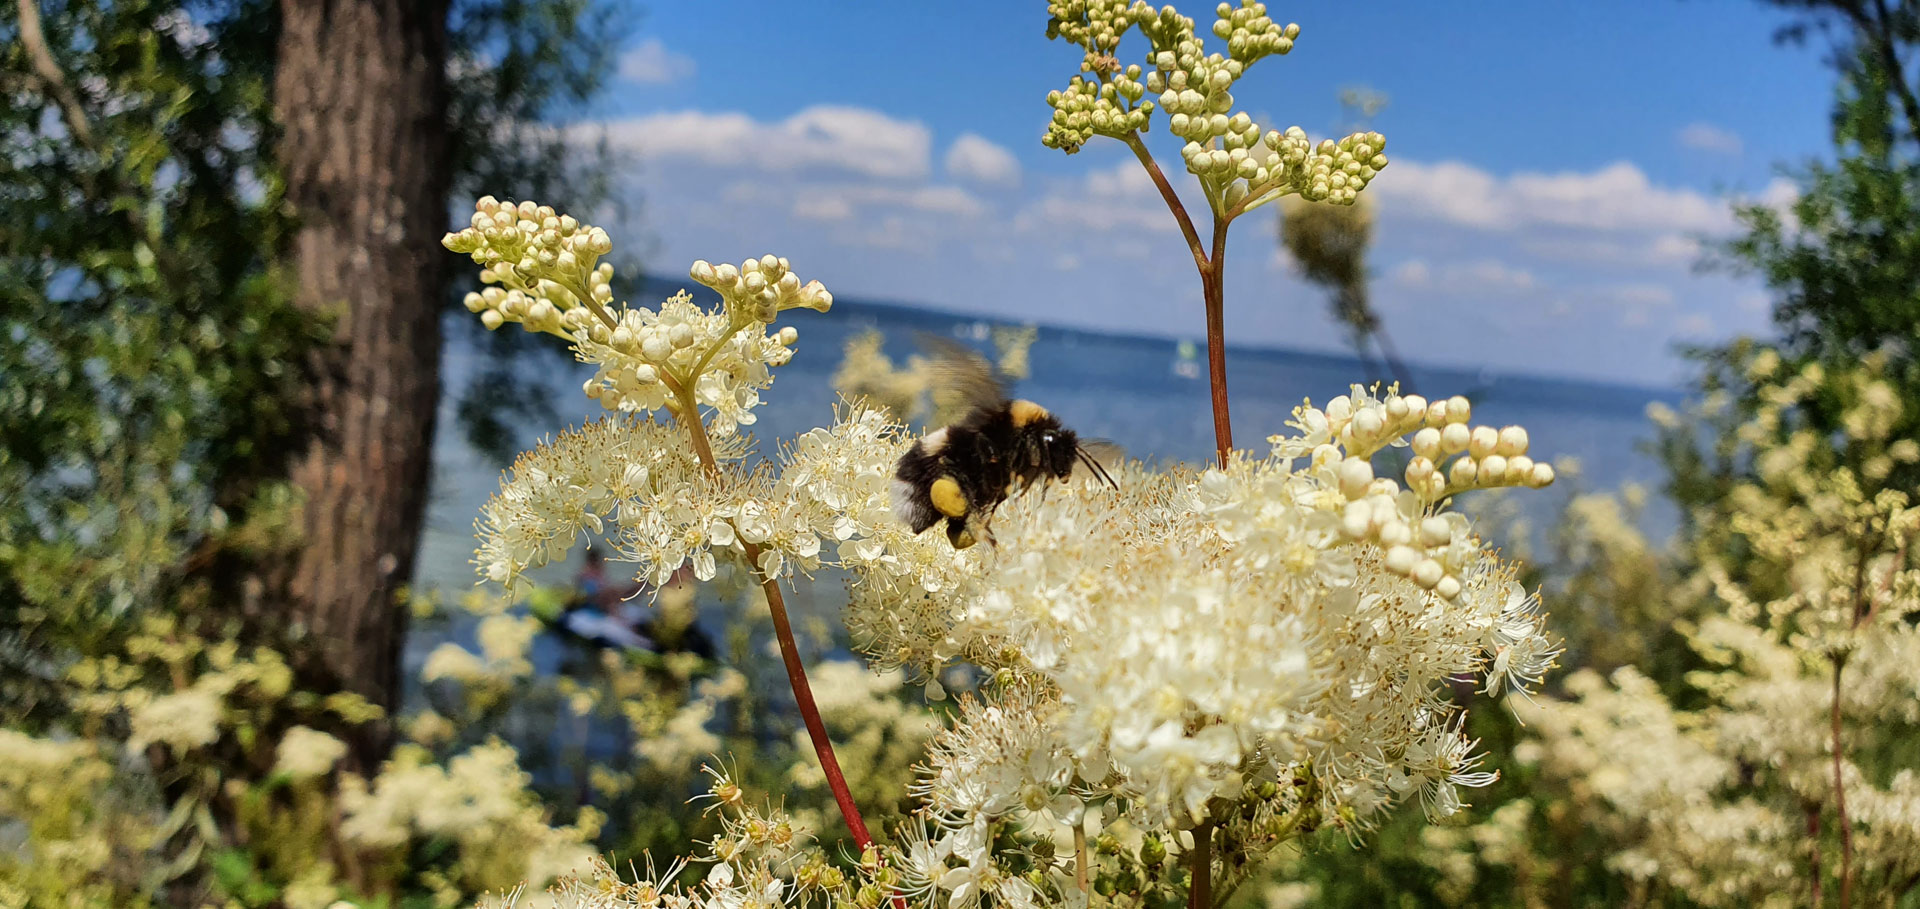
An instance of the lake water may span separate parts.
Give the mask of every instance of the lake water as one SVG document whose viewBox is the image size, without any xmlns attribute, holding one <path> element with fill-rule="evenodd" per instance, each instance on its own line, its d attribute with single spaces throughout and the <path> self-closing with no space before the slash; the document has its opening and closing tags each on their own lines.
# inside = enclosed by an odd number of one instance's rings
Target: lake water
<svg viewBox="0 0 1920 909">
<path fill-rule="evenodd" d="M 1020 396 L 1040 401 L 1082 435 L 1112 439 L 1134 457 L 1202 461 L 1213 457 L 1213 434 L 1206 379 L 1191 366 L 1182 368 L 1178 341 L 1042 327 L 1031 351 L 1032 375 L 1016 387 Z M 1535 459 L 1578 458 L 1582 489 L 1614 489 L 1627 482 L 1658 485 L 1659 466 L 1636 448 L 1650 432 L 1643 410 L 1651 402 L 1679 403 L 1679 390 L 1410 366 L 1416 390 L 1430 397 L 1464 393 L 1474 401 L 1474 423 L 1525 425 Z M 965 316 L 913 308 L 847 301 L 825 314 L 796 310 L 782 319 L 800 331 L 795 356 L 764 394 L 755 431 L 762 451 L 774 450 L 773 442 L 830 422 L 836 395 L 830 381 L 848 338 L 871 327 L 884 333 L 888 353 L 899 363 L 916 350 L 916 333 L 929 332 L 990 346 L 991 323 Z M 470 448 L 455 422 L 455 396 L 483 359 L 469 340 L 449 343 L 429 506 L 416 575 L 418 584 L 454 595 L 472 586 L 473 520 L 499 483 L 501 466 Z M 1320 402 L 1376 377 L 1355 357 L 1295 351 L 1229 347 L 1227 361 L 1235 439 L 1242 448 L 1261 450 L 1303 397 Z M 517 426 L 519 449 L 604 412 L 579 391 L 590 369 L 550 361 L 524 369 L 514 382 L 528 394 L 549 395 L 559 419 L 551 425 Z M 812 585 L 830 602 L 815 602 L 810 589 L 796 591 L 793 607 L 797 614 L 833 618 L 841 586 L 830 580 Z M 432 645 L 447 637 L 467 637 L 457 628 L 416 633 L 408 648 L 409 677 Z M 1562 496 L 1518 496 L 1536 527 L 1546 525 Z M 1672 528 L 1675 515 L 1656 506 L 1643 515 L 1644 529 L 1659 536 Z M 572 565 L 552 567 L 543 577 L 558 582 L 569 575 Z"/>
</svg>

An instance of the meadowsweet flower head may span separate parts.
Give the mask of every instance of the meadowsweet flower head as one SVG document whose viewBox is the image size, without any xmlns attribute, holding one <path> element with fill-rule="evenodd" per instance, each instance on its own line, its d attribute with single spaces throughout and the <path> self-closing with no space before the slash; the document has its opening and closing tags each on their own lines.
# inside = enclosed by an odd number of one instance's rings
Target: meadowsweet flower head
<svg viewBox="0 0 1920 909">
<path fill-rule="evenodd" d="M 346 752 L 346 745 L 335 737 L 304 726 L 296 726 L 286 732 L 276 749 L 276 769 L 298 779 L 310 778 L 328 773 Z"/>
<path fill-rule="evenodd" d="M 770 256 L 733 267 L 695 263 L 691 276 L 722 296 L 713 310 L 676 297 L 656 311 L 607 306 L 612 321 L 567 331 L 582 359 L 599 366 L 586 391 L 624 414 L 582 427 L 522 457 L 482 516 L 477 561 L 484 576 L 510 586 L 587 535 L 615 538 L 618 556 L 658 585 L 686 564 L 704 581 L 728 558 L 770 583 L 832 565 L 851 574 L 847 629 L 875 668 L 906 670 L 936 693 L 941 671 L 964 661 L 992 678 L 934 738 L 914 792 L 924 804 L 903 848 L 868 855 L 869 880 L 827 883 L 791 816 L 753 806 L 730 773 L 717 772 L 710 796 L 725 828 L 710 844 L 703 885 L 675 896 L 689 905 L 785 904 L 813 891 L 876 907 L 895 886 L 954 905 L 1057 903 L 1075 891 L 1054 841 L 1098 812 L 1166 843 L 1206 822 L 1265 850 L 1326 822 L 1356 832 L 1394 802 L 1416 798 L 1436 817 L 1462 808 L 1461 790 L 1490 782 L 1446 685 L 1473 676 L 1496 694 L 1536 685 L 1555 655 L 1533 598 L 1448 503 L 1462 489 L 1549 484 L 1553 471 L 1530 460 L 1525 430 L 1474 425 L 1465 398 L 1432 401 L 1356 387 L 1319 409 L 1304 403 L 1266 456 L 1239 455 L 1216 469 L 1111 464 L 1117 487 L 1071 479 L 1008 499 L 991 513 L 996 545 L 957 550 L 940 534 L 915 534 L 893 515 L 894 470 L 913 439 L 896 412 L 861 399 L 839 407 L 831 424 L 801 434 L 755 465 L 736 436 L 793 337 L 765 328 L 783 308 L 827 306 L 831 299 Z M 704 695 L 664 713 L 640 752 L 657 766 L 683 765 L 717 742 L 705 729 L 715 706 Z M 1222 14 L 1237 66 L 1280 48 L 1257 5 Z M 512 662 L 526 629 L 504 614 L 481 635 L 488 665 Z M 1374 455 L 1391 446 L 1417 451 L 1405 484 L 1374 471 Z M 862 684 L 835 682 L 822 707 L 871 715 Z M 1191 23 L 1167 13 L 1142 26 L 1159 41 L 1191 41 Z M 865 725 L 917 747 L 927 732 L 890 713 Z M 512 251 L 533 242 L 474 231 L 451 245 Z M 896 373 L 870 346 L 866 374 Z M 1027 845 L 1018 860 L 997 845 L 1005 836 Z M 1088 24 L 1085 41 L 1108 48 L 1108 34 Z M 1167 64 L 1215 73 L 1225 61 Z M 553 267 L 537 254 L 517 277 Z M 448 654 L 444 672 L 471 672 Z M 672 425 L 645 412 L 670 408 Z"/>
<path fill-rule="evenodd" d="M 1255 0 L 1218 4 L 1209 32 L 1224 43 L 1226 53 L 1210 52 L 1194 21 L 1167 5 L 1156 9 L 1141 0 L 1056 0 L 1049 4 L 1048 37 L 1063 38 L 1083 49 L 1082 75 L 1073 77 L 1065 90 L 1050 92 L 1046 100 L 1055 111 L 1042 144 L 1073 153 L 1096 135 L 1124 139 L 1147 130 L 1156 108 L 1165 114 L 1168 130 L 1185 142 L 1180 153 L 1188 170 L 1200 178 L 1217 210 L 1247 209 L 1293 193 L 1312 201 L 1350 204 L 1387 163 L 1384 137 L 1373 131 L 1313 144 L 1298 127 L 1263 131 L 1246 112 L 1235 110 L 1234 86 L 1250 66 L 1264 58 L 1288 53 L 1301 32 L 1298 24 L 1280 24 Z M 1117 56 L 1124 35 L 1136 27 L 1151 46 L 1141 64 L 1122 64 Z"/>
<path fill-rule="evenodd" d="M 480 280 L 489 287 L 466 296 L 466 304 L 491 329 L 513 321 L 570 340 L 580 360 L 598 367 L 584 390 L 608 409 L 632 414 L 667 408 L 690 420 L 695 405 L 710 408 L 713 435 L 730 436 L 738 426 L 752 423 L 758 393 L 772 382 L 770 368 L 788 362 L 798 333 L 790 327 L 768 331 L 780 312 L 797 308 L 827 311 L 833 298 L 818 281 L 802 283 L 786 259 L 769 256 L 716 266 L 696 261 L 689 276 L 720 294 L 720 307 L 708 310 L 682 292 L 653 309 L 614 302 L 611 287 L 613 267 L 597 259 L 612 249 L 607 232 L 531 202 L 503 203 L 487 196 L 477 203 L 471 226 L 442 239 L 447 249 L 468 254 L 483 267 Z"/>
<path fill-rule="evenodd" d="M 1458 808 L 1457 787 L 1485 784 L 1441 690 L 1448 678 L 1481 672 L 1494 692 L 1535 684 L 1557 650 L 1545 637 L 1534 600 L 1471 533 L 1465 519 L 1351 466 L 1427 422 L 1429 407 L 1357 391 L 1326 411 L 1301 409 L 1302 434 L 1276 440 L 1276 455 L 1204 471 L 1120 468 L 1118 491 L 1081 483 L 1007 501 L 994 517 L 998 545 L 988 553 L 962 552 L 882 525 L 856 533 L 848 566 L 857 574 L 848 623 L 872 659 L 932 673 L 945 661 L 968 660 L 1022 680 L 982 708 L 963 711 L 961 726 L 944 738 L 925 790 L 931 803 L 993 820 L 1016 812 L 1026 786 L 1056 797 L 1070 784 L 1086 794 L 1123 800 L 1138 822 L 1156 827 L 1191 825 L 1212 798 L 1236 798 L 1252 780 L 1313 766 L 1323 792 L 1420 788 L 1436 815 Z M 1405 538 L 1344 532 L 1349 505 L 1384 500 Z M 877 481 L 847 487 L 835 497 L 850 502 L 879 496 Z M 1421 560 L 1396 571 L 1394 547 L 1421 547 Z M 1333 450 L 1298 467 L 1287 451 Z M 1437 579 L 1418 575 L 1421 561 L 1442 566 Z M 1000 773 L 1034 774 L 1018 783 L 995 784 Z"/>
</svg>

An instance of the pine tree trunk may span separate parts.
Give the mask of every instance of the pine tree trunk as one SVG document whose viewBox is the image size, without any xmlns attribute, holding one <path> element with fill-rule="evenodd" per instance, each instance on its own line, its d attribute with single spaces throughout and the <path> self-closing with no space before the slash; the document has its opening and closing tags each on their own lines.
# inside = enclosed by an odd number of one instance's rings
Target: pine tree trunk
<svg viewBox="0 0 1920 909">
<path fill-rule="evenodd" d="M 309 402 L 309 445 L 297 456 L 291 478 L 305 495 L 303 548 L 279 588 L 299 668 L 324 690 L 356 692 L 392 715 L 399 697 L 399 656 L 407 622 L 395 594 L 410 578 L 424 510 L 437 399 L 442 252 L 437 244 L 447 225 L 447 0 L 283 0 L 275 103 L 283 128 L 279 158 L 300 225 L 291 245 L 298 304 L 335 321 L 334 344 L 321 352 Z M 354 766 L 370 771 L 391 746 L 393 724 L 380 721 L 350 735 Z"/>
</svg>

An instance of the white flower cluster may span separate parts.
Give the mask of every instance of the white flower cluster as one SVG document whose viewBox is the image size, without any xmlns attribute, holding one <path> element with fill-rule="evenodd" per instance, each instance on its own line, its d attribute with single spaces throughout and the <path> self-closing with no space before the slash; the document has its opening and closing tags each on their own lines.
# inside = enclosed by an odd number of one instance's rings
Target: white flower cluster
<svg viewBox="0 0 1920 909">
<path fill-rule="evenodd" d="M 1297 408 L 1291 423 L 1299 435 L 1269 437 L 1276 456 L 1286 458 L 1308 456 L 1326 484 L 1345 498 L 1339 527 L 1349 538 L 1377 543 L 1385 552 L 1385 567 L 1452 601 L 1463 588 L 1457 571 L 1476 554 L 1464 535 L 1465 519 L 1456 513 L 1429 514 L 1430 505 L 1466 490 L 1521 486 L 1540 489 L 1554 482 L 1553 467 L 1528 457 L 1529 436 L 1523 427 L 1470 426 L 1471 404 L 1462 396 L 1429 402 L 1421 396 L 1390 393 L 1381 398 L 1356 385 L 1348 396 L 1333 398 L 1324 410 L 1306 406 Z M 1376 477 L 1371 459 L 1375 453 L 1388 446 L 1410 447 L 1414 455 L 1403 470 L 1405 487 L 1391 477 Z"/>
<path fill-rule="evenodd" d="M 508 323 L 520 323 L 529 331 L 547 332 L 570 338 L 591 326 L 596 318 L 588 301 L 604 305 L 611 300 L 612 265 L 597 263 L 598 257 L 612 251 L 611 239 L 603 229 L 578 223 L 573 217 L 556 213 L 553 209 L 527 200 L 516 204 L 485 196 L 477 202 L 468 228 L 446 235 L 441 243 L 452 251 L 468 254 L 482 267 L 481 281 L 491 287 L 465 296 L 465 304 L 491 330 Z"/>
<path fill-rule="evenodd" d="M 1920 532 L 1920 508 L 1889 479 L 1895 466 L 1913 462 L 1914 440 L 1896 437 L 1904 404 L 1887 390 L 1885 357 L 1870 355 L 1845 370 L 1808 363 L 1787 370 L 1776 352 L 1762 349 L 1735 365 L 1751 383 L 1738 410 L 1725 394 L 1701 408 L 1722 427 L 1717 456 L 1748 467 L 1719 502 L 1695 515 L 1692 544 L 1673 560 L 1687 572 L 1668 585 L 1662 615 L 1674 617 L 1700 667 L 1661 684 L 1630 667 L 1604 678 L 1587 670 L 1567 678 L 1568 701 L 1524 709 L 1547 780 L 1564 781 L 1587 816 L 1579 821 L 1611 840 L 1610 868 L 1630 878 L 1673 889 L 1692 903 L 1709 906 L 1796 905 L 1843 874 L 1873 899 L 1894 899 L 1920 876 L 1920 771 L 1911 748 L 1920 727 L 1920 572 L 1911 567 L 1910 543 Z M 1627 569 L 1643 570 L 1644 541 L 1604 544 Z"/>
<path fill-rule="evenodd" d="M 346 744 L 333 736 L 306 726 L 294 726 L 286 732 L 276 748 L 276 771 L 285 773 L 295 779 L 307 779 L 328 773 L 347 752 Z"/>
<path fill-rule="evenodd" d="M 709 460 L 703 428 L 629 415 L 592 424 L 522 457 L 479 523 L 481 573 L 510 585 L 587 533 L 617 536 L 620 556 L 658 584 L 689 561 L 703 580 L 730 551 L 768 580 L 833 564 L 853 574 L 847 625 L 875 665 L 923 673 L 935 698 L 939 670 L 965 660 L 991 672 L 994 682 L 936 741 L 921 787 L 929 824 L 905 853 L 869 857 L 874 880 L 858 887 L 867 906 L 896 885 L 969 906 L 985 895 L 1019 906 L 1066 887 L 1062 861 L 1021 872 L 993 848 L 1002 830 L 1045 840 L 1079 821 L 1088 805 L 1155 835 L 1176 838 L 1213 818 L 1249 859 L 1320 823 L 1361 830 L 1386 806 L 1417 793 L 1432 816 L 1459 809 L 1458 787 L 1488 783 L 1447 683 L 1478 675 L 1493 692 L 1535 684 L 1557 652 L 1544 633 L 1537 600 L 1445 504 L 1462 488 L 1550 483 L 1552 470 L 1527 460 L 1525 431 L 1470 428 L 1467 402 L 1374 394 L 1357 386 L 1322 410 L 1304 404 L 1270 455 L 1207 470 L 1111 465 L 1119 488 L 1072 480 L 1011 498 L 994 511 L 997 545 L 957 551 L 939 534 L 914 534 L 892 514 L 894 468 L 911 441 L 902 425 L 875 407 L 855 404 L 783 448 L 775 463 L 747 469 L 744 443 L 724 436 Z M 766 335 L 766 322 L 785 307 L 827 304 L 825 292 L 794 279 L 783 260 L 766 258 L 735 268 L 695 264 L 693 277 L 721 292 L 723 307 L 705 314 L 678 300 L 655 313 L 630 311 L 571 335 L 583 359 L 602 365 L 588 392 L 627 410 L 653 410 L 655 400 L 629 397 L 630 386 L 666 385 L 683 418 L 698 397 L 729 430 L 750 410 L 789 339 Z M 748 812 L 729 819 L 699 905 L 780 904 L 822 887 L 827 865 L 786 852 L 767 819 Z M 1405 487 L 1373 474 L 1372 457 L 1392 445 L 1416 450 Z M 719 778 L 714 798 L 738 811 L 738 789 Z"/>
<path fill-rule="evenodd" d="M 483 900 L 475 909 L 733 909 L 783 909 L 789 907 L 822 905 L 877 909 L 887 902 L 897 876 L 881 865 L 878 851 L 865 854 L 859 867 L 850 872 L 832 864 L 804 828 L 777 806 L 755 806 L 729 772 L 706 766 L 712 784 L 697 800 L 710 802 L 709 812 L 718 816 L 722 831 L 706 842 L 707 854 L 676 860 L 664 869 L 655 868 L 650 857 L 644 870 L 634 868 L 638 880 L 628 881 L 597 856 L 571 875 L 559 879 L 538 897 L 520 888 L 499 898 Z M 679 882 L 689 865 L 706 867 L 692 887 Z"/>
<path fill-rule="evenodd" d="M 767 332 L 780 311 L 799 308 L 827 311 L 833 298 L 818 281 L 802 284 L 786 259 L 766 256 L 736 265 L 695 262 L 690 277 L 722 295 L 719 309 L 704 309 L 682 292 L 655 310 L 613 302 L 611 264 L 596 262 L 612 245 L 605 232 L 531 202 L 502 203 L 489 196 L 478 201 L 471 226 L 442 239 L 447 249 L 468 254 L 483 267 L 480 279 L 491 287 L 466 296 L 466 304 L 491 329 L 511 321 L 573 341 L 579 359 L 598 368 L 583 390 L 609 410 L 631 413 L 667 408 L 684 419 L 697 419 L 689 410 L 699 404 L 712 409 L 710 433 L 725 438 L 752 421 L 760 390 L 772 383 L 770 368 L 789 361 L 798 334 L 791 326 Z"/>
<path fill-rule="evenodd" d="M 573 826 L 550 827 L 537 797 L 527 788 L 532 778 L 519 768 L 513 748 L 497 741 L 481 745 L 451 759 L 444 768 L 431 762 L 424 748 L 401 746 L 370 783 L 358 775 L 343 775 L 340 797 L 342 835 L 351 843 L 377 848 L 395 848 L 417 839 L 442 838 L 458 844 L 461 876 L 489 889 L 503 889 L 524 881 L 542 883 L 588 867 L 594 850 L 587 844 L 598 830 L 600 817 L 587 807 Z"/>
<path fill-rule="evenodd" d="M 1042 143 L 1072 153 L 1097 134 L 1123 140 L 1147 129 L 1156 105 L 1167 114 L 1170 132 L 1185 141 L 1180 153 L 1189 171 L 1202 179 L 1217 210 L 1254 207 L 1293 192 L 1314 201 L 1350 204 L 1388 161 L 1384 154 L 1385 138 L 1375 131 L 1312 144 L 1298 127 L 1263 132 L 1248 114 L 1234 111 L 1233 87 L 1250 65 L 1269 55 L 1289 53 L 1300 32 L 1298 24 L 1281 25 L 1267 15 L 1266 5 L 1252 0 L 1218 4 L 1212 33 L 1226 42 L 1227 54 L 1208 53 L 1193 21 L 1169 6 L 1156 9 L 1142 0 L 1056 0 L 1049 4 L 1049 37 L 1063 37 L 1085 50 L 1081 69 L 1094 77 L 1075 76 L 1064 91 L 1050 92 L 1046 99 L 1055 112 Z M 1127 29 L 1136 27 L 1151 41 L 1147 70 L 1136 64 L 1121 68 L 1114 56 Z"/>
<path fill-rule="evenodd" d="M 1347 451 L 1375 452 L 1426 418 L 1375 426 L 1375 411 L 1398 413 L 1407 400 L 1376 401 L 1357 390 L 1334 415 L 1303 407 L 1304 423 L 1339 426 L 1325 436 L 1282 439 L 1279 450 L 1332 448 L 1338 456 L 1297 469 L 1287 456 L 1237 460 L 1227 469 L 1118 470 L 1118 492 L 1081 484 L 1014 498 L 998 509 L 995 547 L 956 552 L 933 536 L 912 536 L 893 523 L 854 522 L 841 561 L 857 574 L 847 619 L 858 643 L 881 665 L 910 664 L 931 676 L 945 661 L 967 660 L 1009 675 L 1000 695 L 972 709 L 938 741 L 923 792 L 941 824 L 930 848 L 959 865 L 920 872 L 931 883 L 985 858 L 962 847 L 983 840 L 978 825 L 1012 818 L 1071 819 L 1087 800 L 1111 802 L 1147 829 L 1184 828 L 1204 818 L 1211 799 L 1239 799 L 1259 783 L 1310 777 L 1323 816 L 1356 826 L 1403 795 L 1420 794 L 1430 813 L 1443 816 L 1461 807 L 1456 788 L 1487 783 L 1444 688 L 1450 679 L 1478 674 L 1493 692 L 1535 684 L 1557 654 L 1528 595 L 1458 517 L 1411 493 L 1385 493 L 1371 480 L 1355 485 Z M 1446 590 L 1391 569 L 1393 544 L 1344 532 L 1346 509 L 1377 492 L 1406 509 L 1405 527 L 1438 520 L 1448 535 L 1429 549 L 1447 564 Z M 839 449 L 842 460 L 877 459 L 874 469 L 842 472 L 830 497 L 857 512 L 885 500 L 883 472 L 900 444 L 883 432 Z M 1276 814 L 1300 809 L 1291 784 L 1274 797 Z M 831 437 L 853 442 L 843 423 Z"/>
<path fill-rule="evenodd" d="M 476 526 L 480 544 L 475 561 L 485 579 L 515 588 L 525 585 L 524 572 L 563 556 L 585 533 L 606 534 L 610 518 L 619 530 L 623 557 L 638 563 L 640 576 L 663 585 L 677 568 L 691 560 L 702 580 L 715 576 L 713 548 L 738 546 L 731 520 L 747 509 L 749 489 L 710 476 L 699 465 L 684 429 L 628 416 L 595 421 L 519 457 L 499 492 L 488 501 Z M 743 438 L 720 439 L 714 453 L 719 464 L 736 466 L 747 450 Z"/>
</svg>

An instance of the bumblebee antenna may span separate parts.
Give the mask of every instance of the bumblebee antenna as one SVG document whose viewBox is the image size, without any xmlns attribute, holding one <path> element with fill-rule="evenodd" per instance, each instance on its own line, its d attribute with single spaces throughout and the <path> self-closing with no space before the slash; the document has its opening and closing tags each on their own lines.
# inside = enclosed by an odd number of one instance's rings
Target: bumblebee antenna
<svg viewBox="0 0 1920 909">
<path fill-rule="evenodd" d="M 1076 446 L 1075 451 L 1078 460 L 1089 468 L 1096 477 L 1114 489 L 1118 490 L 1118 484 L 1111 477 L 1101 464 L 1082 447 Z"/>
</svg>

